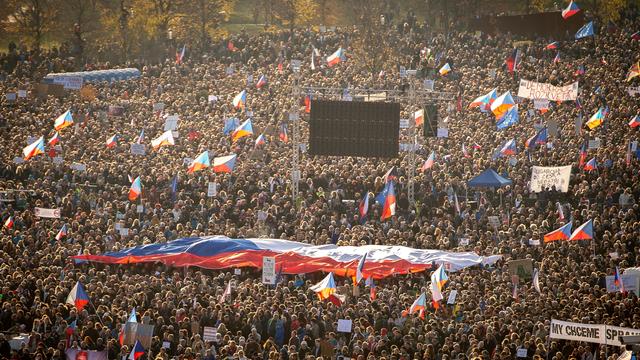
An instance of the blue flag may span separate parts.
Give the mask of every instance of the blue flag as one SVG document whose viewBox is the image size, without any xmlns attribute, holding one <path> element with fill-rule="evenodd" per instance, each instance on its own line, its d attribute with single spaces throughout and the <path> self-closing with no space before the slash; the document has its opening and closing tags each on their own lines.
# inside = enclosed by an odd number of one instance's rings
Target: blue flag
<svg viewBox="0 0 640 360">
<path fill-rule="evenodd" d="M 519 120 L 518 106 L 517 105 L 509 109 L 505 115 L 501 119 L 500 118 L 496 124 L 498 130 L 501 130 L 506 128 L 518 122 Z"/>
<path fill-rule="evenodd" d="M 578 31 L 575 35 L 575 39 L 577 40 L 586 37 L 590 36 L 594 36 L 594 34 L 593 21 L 591 21 L 578 30 Z"/>
<path fill-rule="evenodd" d="M 229 118 L 225 120 L 225 123 L 223 131 L 224 135 L 228 135 L 237 128 L 240 124 L 239 119 L 234 117 L 235 118 Z"/>
<path fill-rule="evenodd" d="M 175 175 L 173 179 L 171 184 L 171 188 L 172 198 L 174 202 L 176 197 L 178 182 L 178 175 Z"/>
<path fill-rule="evenodd" d="M 386 198 L 389 191 L 389 184 L 391 183 L 390 181 L 386 183 L 384 188 L 381 193 L 378 194 L 375 198 L 376 203 L 381 204 L 379 205 L 384 205 L 385 201 Z"/>
</svg>

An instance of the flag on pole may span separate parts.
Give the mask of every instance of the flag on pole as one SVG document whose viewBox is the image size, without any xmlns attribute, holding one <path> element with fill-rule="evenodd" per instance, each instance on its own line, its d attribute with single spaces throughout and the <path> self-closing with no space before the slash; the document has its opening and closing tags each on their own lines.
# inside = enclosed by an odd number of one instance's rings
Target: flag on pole
<svg viewBox="0 0 640 360">
<path fill-rule="evenodd" d="M 134 179 L 134 180 L 131 185 L 129 192 L 128 197 L 130 201 L 135 201 L 141 194 L 142 190 L 141 186 L 141 181 L 140 176 L 139 176 Z"/>
<path fill-rule="evenodd" d="M 365 192 L 364 198 L 361 201 L 359 205 L 359 209 L 360 219 L 364 219 L 367 215 L 369 207 L 369 193 Z"/>
<path fill-rule="evenodd" d="M 128 360 L 137 360 L 144 355 L 145 351 L 145 350 L 139 340 L 136 340 L 136 341 L 128 358 Z"/>
<path fill-rule="evenodd" d="M 209 154 L 208 150 L 206 150 L 196 157 L 192 162 L 188 168 L 188 173 L 193 173 L 200 170 L 204 169 L 210 166 Z"/>
<path fill-rule="evenodd" d="M 255 143 L 255 148 L 257 148 L 262 145 L 266 144 L 266 139 L 264 134 L 261 134 L 256 138 Z"/>
<path fill-rule="evenodd" d="M 408 310 L 406 310 L 402 312 L 402 316 L 405 316 L 419 312 L 423 312 L 426 308 L 426 295 L 423 291 L 420 295 L 413 303 Z"/>
<path fill-rule="evenodd" d="M 288 143 L 288 136 L 287 127 L 286 123 L 283 123 L 280 125 L 279 138 L 283 143 Z"/>
<path fill-rule="evenodd" d="M 234 170 L 237 154 L 230 155 L 219 157 L 214 158 L 213 170 L 217 173 L 230 173 Z"/>
<path fill-rule="evenodd" d="M 112 148 L 116 146 L 117 144 L 118 139 L 118 135 L 116 134 L 112 135 L 114 136 L 109 137 L 106 141 L 106 145 L 108 148 Z"/>
<path fill-rule="evenodd" d="M 505 62 L 506 62 L 507 70 L 510 72 L 518 71 L 517 70 L 521 60 L 521 53 L 519 49 L 518 48 L 514 48 L 512 52 Z"/>
<path fill-rule="evenodd" d="M 365 281 L 365 287 L 369 287 L 370 289 L 370 300 L 372 301 L 376 299 L 376 286 L 372 277 L 367 277 Z"/>
<path fill-rule="evenodd" d="M 344 52 L 342 48 L 340 46 L 340 48 L 326 59 L 327 60 L 327 64 L 330 68 L 331 67 L 337 64 L 342 61 L 343 53 Z"/>
<path fill-rule="evenodd" d="M 23 155 L 24 161 L 26 161 L 33 157 L 38 155 L 39 154 L 43 154 L 45 153 L 44 142 L 44 138 L 41 136 L 40 138 L 31 144 L 27 146 L 23 149 Z"/>
<path fill-rule="evenodd" d="M 510 109 L 515 106 L 515 102 L 509 90 L 495 100 L 492 104 L 490 108 L 493 114 L 495 115 L 496 119 L 502 118 L 508 111 Z"/>
<path fill-rule="evenodd" d="M 625 293 L 626 292 L 622 278 L 618 267 L 615 268 L 614 281 L 614 285 L 619 289 L 621 293 Z"/>
<path fill-rule="evenodd" d="M 236 128 L 232 134 L 232 141 L 234 142 L 243 137 L 253 135 L 253 129 L 251 120 L 250 118 L 246 120 L 237 128 Z"/>
<path fill-rule="evenodd" d="M 561 240 L 569 240 L 571 235 L 572 223 L 573 222 L 570 222 L 551 232 L 544 235 L 543 239 L 545 243 Z"/>
<path fill-rule="evenodd" d="M 85 306 L 89 303 L 89 298 L 84 289 L 83 285 L 78 281 L 77 281 L 75 285 L 72 289 L 67 298 L 65 303 L 75 306 L 78 311 L 82 311 Z"/>
<path fill-rule="evenodd" d="M 315 292 L 318 296 L 320 300 L 324 300 L 329 298 L 333 294 L 336 292 L 337 288 L 332 272 L 330 272 L 325 278 L 318 283 L 310 287 L 310 290 Z"/>
<path fill-rule="evenodd" d="M 67 226 L 68 225 L 64 224 L 63 225 L 57 234 L 55 238 L 58 241 L 62 240 L 62 238 L 66 237 L 68 233 Z"/>
<path fill-rule="evenodd" d="M 432 151 L 428 158 L 425 161 L 425 162 L 421 168 L 422 173 L 423 172 L 429 169 L 434 165 L 435 161 L 435 151 Z"/>
<path fill-rule="evenodd" d="M 134 306 L 133 308 L 128 319 L 127 318 L 127 323 L 137 323 L 136 310 Z"/>
<path fill-rule="evenodd" d="M 590 128 L 588 129 L 593 129 L 601 125 L 604 121 L 607 112 L 605 108 L 601 107 L 586 123 L 586 125 Z"/>
<path fill-rule="evenodd" d="M 585 164 L 585 165 L 583 169 L 586 171 L 592 171 L 597 170 L 597 162 L 595 157 L 591 159 Z"/>
<path fill-rule="evenodd" d="M 234 108 L 239 109 L 244 109 L 246 102 L 247 94 L 246 90 L 242 90 L 240 93 L 235 96 L 232 102 Z"/>
<path fill-rule="evenodd" d="M 567 7 L 568 8 L 563 9 L 562 14 L 563 19 L 567 19 L 581 10 L 579 8 L 577 5 L 574 1 L 571 1 Z"/>
<path fill-rule="evenodd" d="M 640 75 L 640 62 L 636 62 L 636 63 L 632 65 L 628 71 L 626 79 L 626 81 L 629 81 L 636 77 Z"/>
<path fill-rule="evenodd" d="M 565 217 L 563 207 L 559 201 L 557 202 L 556 203 L 558 216 L 559 218 L 559 220 L 564 221 L 565 219 Z"/>
<path fill-rule="evenodd" d="M 534 287 L 536 291 L 540 294 L 541 292 L 539 281 L 539 271 L 538 269 L 534 269 L 532 282 Z"/>
<path fill-rule="evenodd" d="M 413 113 L 414 117 L 415 126 L 417 127 L 423 125 L 424 121 L 424 109 L 421 109 Z"/>
<path fill-rule="evenodd" d="M 555 41 L 551 43 L 547 45 L 546 45 L 545 49 L 550 50 L 557 49 L 559 45 L 559 42 Z"/>
<path fill-rule="evenodd" d="M 636 127 L 640 126 L 640 116 L 636 115 L 635 115 L 628 124 L 631 128 L 636 128 Z"/>
<path fill-rule="evenodd" d="M 57 118 L 55 119 L 54 124 L 54 128 L 57 132 L 65 128 L 74 124 L 71 111 L 69 109 Z"/>
<path fill-rule="evenodd" d="M 577 40 L 586 37 L 590 36 L 594 36 L 594 32 L 593 21 L 591 21 L 583 26 L 583 27 L 579 29 L 575 35 L 575 39 Z"/>
<path fill-rule="evenodd" d="M 3 225 L 4 225 L 5 228 L 10 229 L 13 227 L 14 223 L 13 217 L 11 216 L 9 216 L 5 221 Z"/>
<path fill-rule="evenodd" d="M 570 241 L 577 240 L 588 240 L 593 239 L 593 222 L 592 220 L 588 220 L 588 221 L 578 227 L 571 235 L 569 239 Z"/>
<path fill-rule="evenodd" d="M 395 215 L 396 211 L 396 199 L 394 187 L 392 180 L 385 185 L 386 193 L 381 216 L 381 222 Z"/>
<path fill-rule="evenodd" d="M 144 141 L 144 129 L 142 129 L 137 139 L 136 143 L 138 144 L 142 144 Z"/>
<path fill-rule="evenodd" d="M 365 264 L 366 258 L 368 254 L 369 253 L 365 253 L 360 260 L 357 265 L 355 278 L 354 279 L 354 285 L 358 285 L 363 278 L 364 278 L 363 273 L 362 274 Z"/>
<path fill-rule="evenodd" d="M 446 63 L 439 69 L 439 73 L 441 76 L 445 76 L 446 75 L 450 72 L 451 72 L 451 68 L 449 64 L 447 63 Z"/>
<path fill-rule="evenodd" d="M 175 143 L 172 132 L 173 131 L 169 130 L 167 131 L 166 131 L 157 138 L 152 140 L 151 144 L 154 149 L 154 150 L 158 150 L 160 147 L 165 146 L 170 146 L 175 145 Z"/>
<path fill-rule="evenodd" d="M 182 64 L 182 62 L 183 62 L 186 50 L 186 44 L 183 44 L 183 47 L 181 51 L 180 52 L 176 52 L 176 64 Z"/>
<path fill-rule="evenodd" d="M 220 298 L 220 303 L 224 303 L 229 296 L 230 296 L 232 292 L 231 285 L 231 281 L 229 281 L 223 293 Z"/>
<path fill-rule="evenodd" d="M 256 84 L 256 88 L 260 89 L 261 88 L 265 85 L 267 84 L 267 80 L 265 75 L 261 75 L 261 76 Z"/>
<path fill-rule="evenodd" d="M 48 144 L 51 146 L 55 146 L 60 140 L 59 133 L 56 131 L 52 137 L 48 140 Z"/>
</svg>

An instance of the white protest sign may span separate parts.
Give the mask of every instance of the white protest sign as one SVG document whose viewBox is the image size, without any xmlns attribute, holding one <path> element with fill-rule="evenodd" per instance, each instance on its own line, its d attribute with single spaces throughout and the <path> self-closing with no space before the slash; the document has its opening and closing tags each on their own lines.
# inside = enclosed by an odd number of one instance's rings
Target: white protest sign
<svg viewBox="0 0 640 360">
<path fill-rule="evenodd" d="M 491 226 L 492 224 L 492 227 L 497 228 L 500 226 L 500 220 L 498 216 L 488 216 L 488 221 Z"/>
<path fill-rule="evenodd" d="M 430 80 L 426 79 L 428 80 L 424 80 L 423 84 L 424 90 L 432 91 L 434 90 L 434 86 L 435 84 L 434 80 Z"/>
<path fill-rule="evenodd" d="M 38 217 L 49 218 L 60 218 L 61 216 L 61 212 L 59 208 L 45 208 L 35 207 L 34 210 L 34 215 Z"/>
<path fill-rule="evenodd" d="M 549 100 L 545 99 L 535 99 L 533 100 L 534 104 L 534 109 L 538 110 L 542 110 L 549 109 Z"/>
<path fill-rule="evenodd" d="M 534 99 L 545 99 L 555 101 L 575 101 L 577 97 L 579 85 L 577 81 L 568 85 L 560 87 L 545 83 L 539 83 L 522 79 L 520 82 L 519 88 L 517 96 L 521 98 Z"/>
<path fill-rule="evenodd" d="M 640 330 L 619 327 L 600 324 L 586 324 L 569 322 L 552 319 L 550 327 L 550 338 L 587 342 L 617 346 L 622 346 L 619 340 L 619 336 L 636 335 L 640 335 Z"/>
<path fill-rule="evenodd" d="M 26 98 L 27 96 L 27 91 L 25 90 L 18 90 L 18 97 L 21 98 Z"/>
<path fill-rule="evenodd" d="M 128 236 L 129 234 L 129 228 L 120 228 L 119 231 L 120 235 L 123 236 Z"/>
<path fill-rule="evenodd" d="M 469 244 L 469 238 L 461 238 L 459 242 L 459 245 L 464 246 L 468 246 Z"/>
<path fill-rule="evenodd" d="M 164 127 L 164 131 L 169 131 L 169 130 L 173 131 L 177 129 L 177 124 L 179 119 L 179 115 L 169 115 L 165 120 Z"/>
<path fill-rule="evenodd" d="M 631 96 L 635 96 L 636 94 L 640 94 L 640 86 L 635 86 L 637 87 L 627 87 L 627 93 Z"/>
<path fill-rule="evenodd" d="M 218 99 L 219 98 L 215 95 L 208 95 L 208 102 L 211 103 L 216 102 Z"/>
<path fill-rule="evenodd" d="M 262 282 L 264 284 L 269 284 L 274 285 L 276 280 L 275 261 L 275 257 L 263 257 Z"/>
<path fill-rule="evenodd" d="M 77 163 L 72 163 L 71 168 L 71 169 L 79 171 L 86 171 L 86 166 L 85 164 Z"/>
<path fill-rule="evenodd" d="M 527 348 L 520 348 L 518 349 L 517 350 L 516 357 L 519 358 L 526 358 L 527 356 Z"/>
<path fill-rule="evenodd" d="M 237 268 L 235 269 L 234 270 L 234 275 L 241 275 L 241 269 Z"/>
<path fill-rule="evenodd" d="M 63 163 L 63 158 L 59 156 L 55 156 L 53 159 L 53 163 L 58 165 Z"/>
<path fill-rule="evenodd" d="M 144 206 L 142 205 L 137 205 L 136 208 L 136 212 L 139 213 L 143 213 L 144 211 Z"/>
<path fill-rule="evenodd" d="M 213 197 L 217 196 L 217 183 L 215 182 L 210 182 L 208 183 L 207 196 L 209 197 Z"/>
<path fill-rule="evenodd" d="M 337 330 L 339 332 L 341 332 L 350 333 L 352 329 L 352 320 L 348 319 L 338 319 Z"/>
<path fill-rule="evenodd" d="M 132 143 L 130 149 L 131 154 L 136 155 L 140 155 L 144 156 L 146 153 L 146 149 L 144 144 L 142 144 Z"/>
<path fill-rule="evenodd" d="M 640 278 L 637 273 L 631 273 L 629 274 L 622 274 L 621 277 L 624 288 L 626 291 L 631 292 L 638 293 Z M 608 293 L 619 292 L 620 288 L 615 285 L 614 281 L 615 275 L 610 275 L 605 277 L 606 284 L 606 288 Z"/>
<path fill-rule="evenodd" d="M 54 84 L 59 84 L 63 85 L 64 89 L 79 90 L 82 88 L 83 80 L 84 79 L 80 76 L 59 76 L 61 77 L 56 77 L 52 80 Z"/>
<path fill-rule="evenodd" d="M 533 192 L 540 192 L 544 189 L 551 188 L 555 185 L 556 190 L 563 192 L 568 192 L 570 176 L 571 174 L 571 165 L 556 167 L 545 167 L 533 166 L 532 171 L 530 185 L 530 190 Z"/>
<path fill-rule="evenodd" d="M 409 119 L 400 119 L 400 129 L 408 129 L 410 127 L 409 123 Z"/>
<path fill-rule="evenodd" d="M 588 140 L 588 148 L 589 150 L 593 149 L 597 149 L 600 148 L 601 144 L 601 140 L 599 139 Z"/>
<path fill-rule="evenodd" d="M 210 341 L 216 341 L 217 328 L 213 327 L 204 327 L 203 332 L 203 337 L 202 337 L 205 342 Z"/>
<path fill-rule="evenodd" d="M 153 106 L 153 111 L 156 112 L 160 112 L 164 110 L 165 106 L 165 104 L 161 102 L 157 103 L 154 103 Z"/>
<path fill-rule="evenodd" d="M 24 159 L 21 157 L 14 157 L 13 162 L 16 164 L 20 164 L 24 163 Z"/>
<path fill-rule="evenodd" d="M 449 136 L 449 132 L 448 128 L 438 128 L 437 131 L 437 137 L 440 138 L 448 138 Z"/>
<path fill-rule="evenodd" d="M 452 290 L 449 294 L 448 301 L 447 299 L 447 304 L 454 304 L 457 296 L 457 290 Z"/>
<path fill-rule="evenodd" d="M 171 347 L 171 343 L 168 341 L 163 341 L 161 349 L 162 348 L 169 349 Z"/>
<path fill-rule="evenodd" d="M 535 246 L 540 246 L 540 244 L 541 244 L 539 239 L 529 239 L 528 243 L 530 244 L 528 245 Z"/>
</svg>

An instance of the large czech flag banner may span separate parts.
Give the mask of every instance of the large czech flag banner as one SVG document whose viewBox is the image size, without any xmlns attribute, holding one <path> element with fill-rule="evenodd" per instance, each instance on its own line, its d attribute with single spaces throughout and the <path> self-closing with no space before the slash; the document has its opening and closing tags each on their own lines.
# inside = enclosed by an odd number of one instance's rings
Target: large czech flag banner
<svg viewBox="0 0 640 360">
<path fill-rule="evenodd" d="M 404 274 L 422 271 L 444 263 L 448 271 L 455 271 L 475 265 L 493 264 L 500 259 L 500 255 L 483 257 L 471 252 L 450 252 L 435 250 L 416 249 L 400 246 L 386 246 L 374 245 L 360 246 L 312 245 L 291 241 L 275 239 L 233 239 L 221 236 L 180 238 L 167 243 L 143 245 L 115 252 L 111 252 L 100 255 L 76 255 L 74 259 L 116 264 L 125 264 L 147 262 L 159 262 L 173 266 L 196 266 L 212 269 L 218 269 L 244 267 L 262 268 L 263 256 L 275 257 L 280 272 L 287 274 L 309 273 L 319 271 L 332 272 L 340 276 L 355 276 L 357 265 L 366 252 L 367 258 L 365 273 L 367 277 L 382 278 L 396 274 Z"/>
</svg>

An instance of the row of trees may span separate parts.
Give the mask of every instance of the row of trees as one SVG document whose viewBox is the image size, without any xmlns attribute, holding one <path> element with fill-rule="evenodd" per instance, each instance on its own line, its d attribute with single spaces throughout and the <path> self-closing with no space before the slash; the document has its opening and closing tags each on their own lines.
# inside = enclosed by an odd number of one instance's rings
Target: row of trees
<svg viewBox="0 0 640 360">
<path fill-rule="evenodd" d="M 569 0 L 417 0 L 246 0 L 1 0 L 0 5 L 0 39 L 16 39 L 37 49 L 47 43 L 69 42 L 78 54 L 102 55 L 109 53 L 121 57 L 142 56 L 147 58 L 167 55 L 159 53 L 176 47 L 177 43 L 189 42 L 190 49 L 205 51 L 211 39 L 224 34 L 220 26 L 228 20 L 232 13 L 248 15 L 254 23 L 262 23 L 266 27 L 290 27 L 314 25 L 356 24 L 364 27 L 364 36 L 376 37 L 375 29 L 367 28 L 367 24 L 372 24 L 384 13 L 400 16 L 411 10 L 420 18 L 445 29 L 454 21 L 459 26 L 475 16 L 491 13 L 521 13 L 563 8 Z M 640 0 L 581 0 L 580 7 L 589 9 L 603 20 L 617 20 L 621 11 L 632 2 L 637 4 Z"/>
</svg>

